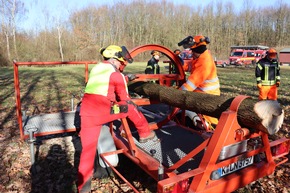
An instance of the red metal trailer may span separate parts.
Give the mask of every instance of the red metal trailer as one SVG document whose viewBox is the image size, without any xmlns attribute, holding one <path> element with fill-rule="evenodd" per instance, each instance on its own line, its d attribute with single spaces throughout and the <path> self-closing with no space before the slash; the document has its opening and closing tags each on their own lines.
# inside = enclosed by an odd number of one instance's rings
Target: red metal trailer
<svg viewBox="0 0 290 193">
<path fill-rule="evenodd" d="M 180 121 L 176 121 L 176 111 L 171 107 L 156 101 L 144 98 L 133 99 L 135 103 L 141 106 L 140 110 L 150 120 L 151 128 L 155 130 L 159 140 L 154 140 L 148 144 L 142 144 L 138 143 L 138 138 L 134 129 L 128 125 L 126 119 L 122 119 L 118 127 L 112 127 L 111 131 L 116 145 L 119 150 L 115 152 L 106 153 L 102 155 L 103 159 L 111 153 L 124 154 L 151 176 L 155 179 L 158 184 L 157 192 L 162 193 L 177 192 L 175 193 L 188 192 L 231 192 L 245 186 L 250 183 L 262 177 L 272 174 L 277 166 L 287 161 L 287 155 L 289 152 L 289 139 L 284 138 L 271 142 L 268 140 L 268 135 L 260 131 L 251 134 L 248 129 L 240 126 L 237 120 L 237 112 L 239 105 L 247 96 L 239 96 L 234 99 L 229 110 L 224 112 L 221 116 L 218 124 L 214 131 L 197 131 L 187 127 Z M 131 53 L 133 58 L 140 53 L 154 48 L 163 53 L 168 51 L 161 47 L 144 46 L 135 48 Z M 124 177 L 113 166 L 112 168 L 117 174 L 126 181 Z M 164 76 L 153 75 L 163 82 Z M 140 75 L 140 81 L 146 80 L 146 76 Z M 131 185 L 130 185 L 135 192 L 139 192 Z M 166 117 L 159 116 L 163 112 Z M 176 60 L 175 65 L 181 65 Z"/>
<path fill-rule="evenodd" d="M 139 143 L 137 133 L 135 128 L 127 122 L 126 118 L 117 120 L 110 124 L 110 131 L 113 137 L 117 150 L 104 153 L 100 155 L 107 164 L 111 167 L 113 171 L 131 187 L 134 192 L 139 191 L 107 160 L 107 156 L 122 154 L 126 156 L 142 169 L 149 175 L 156 180 L 158 193 L 170 193 L 217 192 L 231 192 L 245 186 L 250 183 L 262 177 L 272 174 L 277 166 L 286 162 L 290 147 L 289 139 L 283 138 L 274 141 L 270 141 L 267 134 L 260 131 L 250 132 L 249 129 L 241 127 L 237 120 L 237 111 L 241 102 L 248 96 L 241 96 L 236 97 L 227 111 L 223 112 L 214 131 L 203 130 L 197 130 L 188 127 L 184 121 L 184 117 L 177 117 L 178 109 L 167 104 L 144 97 L 137 97 L 133 99 L 145 116 L 150 124 L 152 130 L 155 130 L 157 137 L 153 140 L 146 143 Z M 161 74 L 153 75 L 137 74 L 137 81 L 146 81 L 157 80 L 161 85 L 168 86 L 174 81 L 178 87 L 185 81 L 185 75 L 180 61 L 175 54 L 165 47 L 158 45 L 145 45 L 134 48 L 130 53 L 133 58 L 140 53 L 151 50 L 157 50 L 161 52 L 169 58 L 178 70 L 179 74 Z M 21 106 L 18 89 L 19 83 L 16 77 L 15 84 L 17 105 Z M 20 124 L 20 130 L 22 127 L 21 111 L 17 106 L 18 120 Z M 15 76 L 17 77 L 17 68 L 15 68 Z M 15 63 L 15 67 L 23 63 Z"/>
</svg>

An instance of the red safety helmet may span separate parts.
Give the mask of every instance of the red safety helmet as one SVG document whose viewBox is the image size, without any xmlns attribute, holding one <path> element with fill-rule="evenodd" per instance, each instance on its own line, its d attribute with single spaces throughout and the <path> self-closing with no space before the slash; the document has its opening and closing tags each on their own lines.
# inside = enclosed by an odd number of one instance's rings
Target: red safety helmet
<svg viewBox="0 0 290 193">
<path fill-rule="evenodd" d="M 151 51 L 151 53 L 152 56 L 156 55 L 160 56 L 160 52 L 155 50 Z"/>
<path fill-rule="evenodd" d="M 178 49 L 176 49 L 175 51 L 174 49 L 174 53 L 177 55 L 178 55 L 182 52 Z"/>
<path fill-rule="evenodd" d="M 195 36 L 193 40 L 194 44 L 192 45 L 191 49 L 198 47 L 202 45 L 206 45 L 210 43 L 210 42 L 209 38 L 202 35 L 198 35 L 196 36 Z"/>
<path fill-rule="evenodd" d="M 270 48 L 267 52 L 267 57 L 268 55 L 269 59 L 276 59 L 277 57 L 277 52 L 274 48 Z"/>
</svg>

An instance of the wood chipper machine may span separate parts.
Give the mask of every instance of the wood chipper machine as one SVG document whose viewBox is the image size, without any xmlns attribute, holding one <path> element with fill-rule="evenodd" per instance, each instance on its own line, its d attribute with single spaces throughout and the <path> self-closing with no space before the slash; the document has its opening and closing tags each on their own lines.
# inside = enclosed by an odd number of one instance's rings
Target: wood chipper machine
<svg viewBox="0 0 290 193">
<path fill-rule="evenodd" d="M 186 123 L 185 109 L 168 103 L 166 99 L 160 100 L 151 95 L 145 95 L 135 92 L 134 86 L 148 82 L 152 82 L 161 88 L 179 87 L 186 79 L 182 65 L 178 57 L 168 48 L 153 44 L 136 47 L 130 51 L 132 58 L 143 52 L 156 50 L 168 57 L 170 65 L 174 65 L 177 74 L 136 74 L 137 78 L 129 86 L 133 101 L 149 122 L 151 129 L 155 131 L 157 137 L 145 143 L 139 143 L 137 131 L 131 123 L 125 118 L 109 123 L 109 130 L 116 149 L 111 151 L 99 152 L 101 158 L 113 171 L 137 193 L 138 191 L 121 173 L 115 163 L 110 162 L 111 158 L 123 154 L 148 174 L 156 181 L 158 193 L 178 193 L 211 192 L 222 193 L 234 191 L 262 177 L 272 174 L 277 166 L 287 162 L 290 146 L 290 140 L 286 138 L 270 141 L 268 133 L 260 128 L 248 128 L 241 124 L 239 110 L 241 104 L 249 98 L 243 95 L 235 97 L 224 111 L 218 117 L 219 121 L 213 130 L 205 127 L 201 129 L 194 128 Z M 75 131 L 72 121 L 75 111 L 63 113 L 58 116 L 65 120 L 61 122 L 62 132 Z M 27 138 L 29 133 L 23 131 L 23 118 L 21 114 L 20 94 L 17 88 L 19 83 L 16 77 L 15 85 L 18 119 L 22 135 Z M 17 78 L 17 66 L 27 64 L 15 63 L 15 73 Z M 172 88 L 177 92 L 187 92 Z M 36 131 L 33 135 L 42 135 Z"/>
<path fill-rule="evenodd" d="M 238 121 L 238 110 L 241 103 L 249 97 L 245 96 L 238 96 L 233 99 L 228 109 L 221 114 L 219 121 L 214 130 L 209 130 L 205 126 L 203 130 L 197 130 L 188 126 L 183 120 L 185 120 L 185 113 L 181 110 L 174 107 L 169 104 L 166 104 L 166 100 L 161 101 L 156 100 L 151 96 L 141 96 L 137 94 L 137 97 L 133 99 L 145 116 L 150 124 L 151 128 L 156 132 L 157 138 L 144 144 L 138 142 L 138 135 L 134 128 L 125 118 L 117 121 L 111 126 L 111 132 L 118 150 L 113 152 L 104 153 L 100 156 L 110 165 L 109 161 L 106 161 L 106 156 L 113 154 L 124 154 L 147 173 L 157 181 L 157 193 L 208 192 L 231 192 L 245 186 L 250 183 L 262 177 L 272 174 L 277 166 L 287 161 L 287 155 L 289 151 L 290 144 L 289 139 L 285 138 L 270 142 L 267 133 L 260 130 L 252 130 L 241 126 Z M 185 80 L 185 75 L 180 60 L 168 49 L 162 46 L 156 45 L 145 45 L 133 49 L 130 53 L 133 58 L 138 54 L 146 51 L 155 50 L 159 51 L 169 58 L 171 65 L 175 65 L 178 74 L 161 74 L 157 75 L 137 74 L 136 85 L 139 81 L 143 82 L 155 80 L 162 86 L 171 86 L 173 81 L 179 87 Z M 127 182 L 134 191 L 139 192 L 126 179 L 118 170 L 111 165 L 112 169 L 123 179 Z"/>
</svg>

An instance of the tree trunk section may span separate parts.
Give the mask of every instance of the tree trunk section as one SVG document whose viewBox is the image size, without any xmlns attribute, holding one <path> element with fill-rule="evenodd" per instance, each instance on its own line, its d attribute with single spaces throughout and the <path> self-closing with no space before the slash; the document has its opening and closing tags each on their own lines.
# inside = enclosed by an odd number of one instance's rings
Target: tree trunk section
<svg viewBox="0 0 290 193">
<path fill-rule="evenodd" d="M 140 83 L 130 85 L 129 90 L 133 91 L 140 95 L 144 95 L 149 97 L 151 99 L 157 100 L 161 102 L 181 109 L 194 111 L 194 112 L 218 118 L 220 117 L 222 113 L 228 110 L 234 98 L 226 98 L 225 96 L 221 96 L 213 95 L 202 93 L 185 91 L 152 83 Z M 278 102 L 271 100 L 259 101 L 249 98 L 245 98 L 241 103 L 238 109 L 237 116 L 238 122 L 241 126 L 246 128 L 259 130 L 266 133 L 271 135 L 276 133 L 281 127 L 283 122 L 284 116 L 284 112 L 282 108 Z"/>
</svg>

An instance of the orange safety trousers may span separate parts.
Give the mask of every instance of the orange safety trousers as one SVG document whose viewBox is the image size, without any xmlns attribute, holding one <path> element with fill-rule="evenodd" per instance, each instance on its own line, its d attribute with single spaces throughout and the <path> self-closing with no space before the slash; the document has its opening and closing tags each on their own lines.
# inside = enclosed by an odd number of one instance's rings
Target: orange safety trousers
<svg viewBox="0 0 290 193">
<path fill-rule="evenodd" d="M 262 86 L 259 90 L 259 100 L 277 100 L 277 95 L 278 97 L 277 90 L 277 86 L 275 85 L 271 85 L 273 86 Z"/>
</svg>

